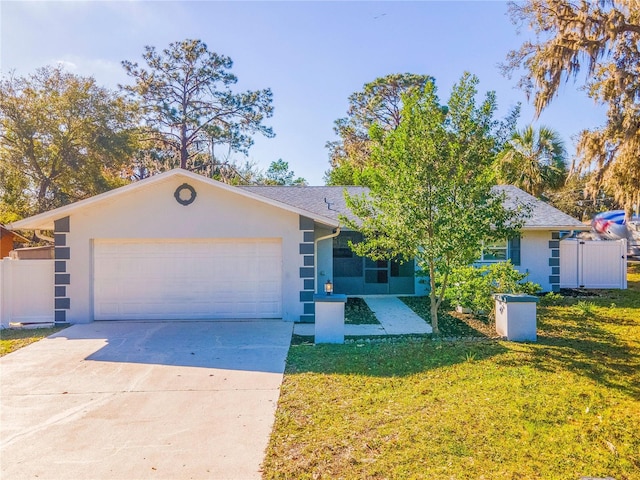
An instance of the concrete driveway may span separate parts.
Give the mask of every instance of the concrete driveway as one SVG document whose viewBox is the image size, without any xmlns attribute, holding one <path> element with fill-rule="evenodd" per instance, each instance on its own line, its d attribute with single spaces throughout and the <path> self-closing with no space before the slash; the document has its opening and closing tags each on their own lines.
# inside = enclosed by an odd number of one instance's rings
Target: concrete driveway
<svg viewBox="0 0 640 480">
<path fill-rule="evenodd" d="M 202 479 L 209 478 L 242 479 L 260 478 L 259 470 L 272 426 L 293 324 L 280 321 L 217 322 L 99 322 L 71 327 L 0 359 L 0 462 L 2 479 Z"/>
</svg>

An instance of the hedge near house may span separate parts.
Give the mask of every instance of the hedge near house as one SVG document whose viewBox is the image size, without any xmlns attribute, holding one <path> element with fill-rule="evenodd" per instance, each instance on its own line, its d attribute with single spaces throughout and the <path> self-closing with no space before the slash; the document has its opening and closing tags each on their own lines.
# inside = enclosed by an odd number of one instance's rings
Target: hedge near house
<svg viewBox="0 0 640 480">
<path fill-rule="evenodd" d="M 456 268 L 452 271 L 450 278 L 450 286 L 446 292 L 445 297 L 451 304 L 470 309 L 475 313 L 483 312 L 492 316 L 495 303 L 493 297 L 494 293 L 515 293 L 536 294 L 542 290 L 540 285 L 525 280 L 529 273 L 520 273 L 508 260 L 481 267 L 468 266 Z"/>
</svg>

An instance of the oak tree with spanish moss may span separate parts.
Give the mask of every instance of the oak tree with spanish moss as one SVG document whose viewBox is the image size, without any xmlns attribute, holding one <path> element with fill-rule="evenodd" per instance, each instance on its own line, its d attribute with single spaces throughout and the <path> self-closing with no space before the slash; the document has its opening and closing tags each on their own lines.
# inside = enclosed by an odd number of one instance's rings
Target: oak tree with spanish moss
<svg viewBox="0 0 640 480">
<path fill-rule="evenodd" d="M 583 77 L 588 95 L 596 102 L 608 106 L 607 121 L 603 127 L 582 131 L 577 147 L 577 168 L 583 172 L 594 172 L 587 187 L 590 193 L 595 196 L 603 187 L 614 193 L 615 198 L 630 215 L 633 204 L 640 205 L 640 73 L 640 3 L 636 0 L 528 0 L 510 4 L 510 15 L 515 24 L 528 25 L 536 35 L 534 40 L 524 42 L 520 49 L 510 52 L 503 70 L 509 75 L 524 66 L 525 72 L 519 83 L 532 98 L 538 116 L 548 106 L 565 82 Z"/>
</svg>

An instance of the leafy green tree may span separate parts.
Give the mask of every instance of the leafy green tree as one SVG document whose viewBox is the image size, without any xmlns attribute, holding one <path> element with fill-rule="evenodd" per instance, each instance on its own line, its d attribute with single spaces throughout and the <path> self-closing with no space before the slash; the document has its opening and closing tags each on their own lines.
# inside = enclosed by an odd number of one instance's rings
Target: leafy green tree
<svg viewBox="0 0 640 480">
<path fill-rule="evenodd" d="M 617 204 L 610 193 L 605 190 L 600 190 L 597 195 L 590 195 L 586 194 L 586 186 L 590 181 L 590 174 L 574 174 L 568 176 L 567 180 L 558 190 L 552 191 L 548 191 L 544 193 L 544 200 L 553 206 L 575 218 L 585 221 L 591 220 L 597 213 L 618 208 Z"/>
<path fill-rule="evenodd" d="M 301 185 L 307 185 L 307 181 L 301 177 L 293 178 L 295 177 L 295 173 L 289 169 L 289 164 L 281 159 L 276 160 L 271 163 L 265 174 L 264 178 L 260 183 L 267 185 L 280 185 L 284 186 Z"/>
<path fill-rule="evenodd" d="M 636 0 L 528 0 L 510 4 L 510 14 L 515 24 L 527 24 L 536 35 L 534 41 L 525 41 L 519 50 L 510 52 L 504 70 L 509 75 L 524 66 L 525 73 L 518 83 L 531 95 L 538 114 L 554 99 L 562 85 L 570 79 L 584 78 L 588 94 L 596 102 L 608 106 L 607 121 L 603 127 L 582 131 L 577 147 L 578 167 L 583 172 L 594 172 L 587 185 L 588 191 L 594 198 L 603 188 L 612 191 L 616 199 L 630 214 L 634 204 L 640 205 L 640 74 L 640 3 Z"/>
<path fill-rule="evenodd" d="M 37 213 L 106 191 L 125 182 L 120 176 L 121 168 L 135 150 L 134 116 L 130 105 L 121 96 L 97 85 L 94 79 L 66 73 L 61 67 L 45 67 L 26 77 L 7 76 L 0 84 L 0 197 L 2 205 L 0 221 L 7 221 Z"/>
<path fill-rule="evenodd" d="M 557 132 L 544 126 L 536 130 L 533 126 L 529 125 L 522 130 L 514 132 L 498 156 L 496 163 L 496 168 L 499 183 L 514 185 L 537 197 L 541 196 L 544 191 L 549 190 L 553 191 L 559 189 L 566 179 L 567 169 L 565 162 L 566 154 L 564 143 Z"/>
<path fill-rule="evenodd" d="M 363 233 L 364 241 L 352 247 L 359 255 L 379 259 L 398 257 L 406 261 L 415 258 L 418 264 L 429 276 L 432 326 L 438 334 L 438 311 L 448 287 L 448 278 L 453 268 L 470 264 L 477 259 L 484 240 L 510 237 L 521 225 L 522 211 L 507 211 L 503 205 L 503 198 L 493 192 L 493 163 L 495 159 L 495 95 L 490 91 L 480 105 L 476 103 L 478 79 L 467 72 L 454 87 L 447 105 L 440 105 L 434 82 L 428 81 L 423 92 L 417 91 L 403 96 L 402 119 L 394 130 L 388 131 L 376 122 L 371 129 L 372 157 L 375 167 L 370 170 L 370 193 L 360 196 L 347 196 L 347 204 L 358 220 L 343 219 L 346 225 Z M 436 275 L 440 280 L 436 285 Z"/>
<path fill-rule="evenodd" d="M 348 116 L 335 121 L 334 131 L 340 140 L 327 142 L 327 147 L 330 152 L 330 161 L 331 169 L 324 175 L 327 185 L 359 185 L 367 182 L 360 174 L 369 163 L 371 155 L 371 140 L 369 136 L 369 129 L 374 123 L 386 131 L 395 130 L 401 121 L 402 95 L 408 93 L 416 91 L 422 91 L 427 83 L 434 79 L 430 76 L 406 73 L 386 75 L 364 85 L 363 90 L 352 94 L 349 98 Z"/>
<path fill-rule="evenodd" d="M 122 61 L 125 71 L 135 81 L 134 85 L 121 87 L 137 100 L 146 124 L 146 135 L 165 151 L 164 157 L 171 165 L 193 170 L 195 157 L 208 157 L 214 172 L 217 161 L 214 152 L 214 145 L 225 144 L 231 151 L 246 153 L 253 143 L 252 134 L 259 133 L 272 138 L 272 129 L 263 124 L 263 120 L 273 115 L 272 92 L 268 89 L 235 93 L 230 88 L 238 79 L 229 71 L 233 64 L 230 58 L 208 50 L 207 45 L 201 41 L 189 39 L 172 43 L 159 54 L 153 46 L 146 46 L 143 58 L 147 67 L 140 67 L 136 62 Z"/>
</svg>

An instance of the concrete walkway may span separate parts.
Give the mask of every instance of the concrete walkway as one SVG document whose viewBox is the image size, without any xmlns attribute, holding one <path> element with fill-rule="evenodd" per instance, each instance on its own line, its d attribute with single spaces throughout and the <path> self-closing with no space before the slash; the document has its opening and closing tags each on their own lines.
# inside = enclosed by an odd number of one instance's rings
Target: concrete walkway
<svg viewBox="0 0 640 480">
<path fill-rule="evenodd" d="M 369 296 L 363 298 L 380 323 L 379 325 L 345 325 L 345 336 L 375 336 L 421 334 L 428 334 L 432 333 L 432 327 L 410 309 L 406 304 L 396 297 L 390 296 Z M 299 335 L 310 336 L 314 336 L 315 324 L 295 324 L 294 329 L 294 333 Z"/>
<path fill-rule="evenodd" d="M 0 358 L 1 405 L 0 414 L 0 476 L 3 480 L 28 478 L 49 479 L 260 479 L 260 468 L 273 424 L 293 323 L 278 321 L 244 322 L 101 322 L 72 326 L 48 338 Z"/>
</svg>

